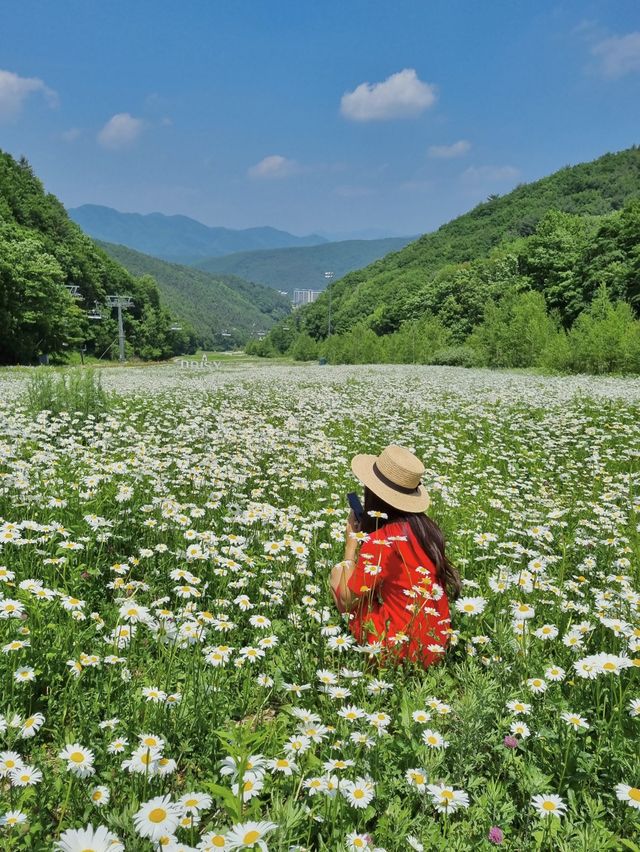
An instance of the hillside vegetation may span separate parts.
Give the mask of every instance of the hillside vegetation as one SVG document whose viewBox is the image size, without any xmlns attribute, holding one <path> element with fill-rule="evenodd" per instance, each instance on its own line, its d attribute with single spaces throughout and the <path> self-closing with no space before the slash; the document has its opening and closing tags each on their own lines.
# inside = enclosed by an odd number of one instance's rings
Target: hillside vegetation
<svg viewBox="0 0 640 852">
<path fill-rule="evenodd" d="M 221 227 L 211 227 L 189 217 L 178 215 L 124 213 L 105 206 L 88 204 L 69 210 L 69 215 L 87 233 L 94 238 L 125 246 L 173 262 L 191 264 L 200 259 L 248 250 L 269 249 L 291 246 L 309 246 L 324 243 L 326 239 L 315 234 L 301 237 L 270 227 L 260 227 L 238 230 Z"/>
<path fill-rule="evenodd" d="M 483 363 L 495 366 L 526 366 L 541 364 L 565 369 L 640 370 L 640 327 L 634 317 L 640 305 L 640 149 L 635 148 L 562 170 L 538 182 L 519 187 L 503 198 L 494 198 L 385 259 L 344 277 L 332 285 L 332 338 L 327 342 L 329 300 L 325 292 L 315 303 L 299 311 L 287 329 L 278 326 L 257 350 L 262 353 L 289 351 L 299 357 L 314 357 L 319 353 L 335 361 L 416 361 L 424 363 Z"/>
<path fill-rule="evenodd" d="M 229 275 L 215 275 L 190 267 L 170 263 L 123 246 L 98 241 L 98 246 L 135 276 L 151 275 L 157 283 L 163 302 L 178 316 L 187 320 L 196 332 L 199 346 L 206 349 L 227 348 L 231 345 L 243 344 L 253 334 L 267 329 L 290 312 L 291 304 L 289 300 L 270 288 Z"/>
<path fill-rule="evenodd" d="M 302 248 L 289 248 L 244 252 L 198 261 L 197 267 L 211 272 L 233 274 L 290 293 L 296 288 L 322 290 L 326 286 L 325 271 L 331 271 L 339 278 L 352 270 L 357 269 L 404 247 L 411 241 L 412 237 L 400 237 L 369 240 L 349 240 Z"/>
<path fill-rule="evenodd" d="M 95 245 L 68 216 L 58 198 L 46 192 L 25 158 L 18 161 L 0 150 L 0 364 L 32 363 L 44 354 L 63 358 L 68 352 L 85 347 L 87 352 L 109 358 L 116 351 L 117 327 L 114 312 L 104 309 L 102 321 L 91 323 L 86 311 L 97 302 L 104 306 L 106 294 L 131 296 L 134 306 L 125 312 L 125 327 L 128 351 L 144 358 L 161 358 L 182 352 L 196 345 L 188 327 L 179 332 L 170 330 L 174 320 L 161 302 L 157 286 L 151 278 L 136 279 Z M 74 299 L 65 285 L 77 285 L 81 299 Z"/>
<path fill-rule="evenodd" d="M 404 320 L 419 315 L 421 306 L 430 307 L 434 300 L 440 307 L 450 297 L 446 310 L 451 313 L 464 313 L 464 305 L 460 303 L 468 294 L 470 285 L 460 282 L 459 277 L 477 279 L 473 266 L 461 266 L 454 270 L 451 265 L 470 264 L 488 255 L 491 248 L 534 235 L 543 216 L 552 210 L 583 217 L 600 216 L 621 209 L 628 199 L 640 195 L 640 149 L 635 147 L 619 153 L 606 155 L 592 162 L 565 168 L 541 180 L 518 187 L 504 197 L 495 197 L 412 243 L 400 251 L 346 276 L 332 285 L 332 325 L 336 332 L 344 332 L 363 320 L 372 330 L 382 334 L 396 330 Z M 326 333 L 328 301 L 326 295 L 305 310 L 305 325 L 313 337 L 320 338 Z M 442 282 L 457 278 L 456 282 L 445 286 Z M 544 284 L 537 275 L 537 286 Z"/>
</svg>

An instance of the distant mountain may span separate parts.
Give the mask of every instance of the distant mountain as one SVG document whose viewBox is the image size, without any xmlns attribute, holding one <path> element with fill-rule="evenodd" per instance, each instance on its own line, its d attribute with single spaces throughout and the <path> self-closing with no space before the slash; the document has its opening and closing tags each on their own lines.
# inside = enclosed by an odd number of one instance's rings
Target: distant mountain
<svg viewBox="0 0 640 852">
<path fill-rule="evenodd" d="M 124 213 L 105 206 L 88 204 L 68 210 L 69 216 L 87 233 L 94 238 L 125 246 L 175 263 L 193 263 L 199 259 L 219 256 L 237 252 L 298 246 L 313 246 L 325 243 L 325 238 L 315 235 L 300 237 L 269 227 L 259 227 L 242 230 L 235 230 L 222 227 L 210 227 L 188 217 L 179 215 Z"/>
<path fill-rule="evenodd" d="M 191 267 L 174 264 L 141 253 L 124 246 L 96 240 L 99 247 L 135 276 L 151 275 L 156 282 L 164 304 L 177 316 L 189 322 L 198 335 L 198 344 L 207 349 L 228 348 L 229 344 L 241 344 L 258 332 L 267 330 L 278 320 L 283 318 L 291 309 L 291 302 L 271 288 L 243 280 L 235 276 L 212 274 Z"/>
<path fill-rule="evenodd" d="M 403 233 L 393 232 L 388 229 L 376 228 L 365 228 L 356 230 L 332 232 L 334 231 L 319 230 L 317 233 L 328 241 L 333 242 L 353 240 L 370 240 L 385 239 L 395 237 L 402 237 Z"/>
<path fill-rule="evenodd" d="M 351 271 L 367 265 L 394 251 L 399 251 L 416 237 L 400 237 L 375 240 L 353 240 L 323 244 L 311 247 L 289 248 L 245 252 L 207 259 L 197 263 L 198 268 L 211 272 L 231 274 L 291 293 L 296 288 L 322 290 L 327 283 L 323 273 L 333 271 L 336 279 Z"/>
</svg>

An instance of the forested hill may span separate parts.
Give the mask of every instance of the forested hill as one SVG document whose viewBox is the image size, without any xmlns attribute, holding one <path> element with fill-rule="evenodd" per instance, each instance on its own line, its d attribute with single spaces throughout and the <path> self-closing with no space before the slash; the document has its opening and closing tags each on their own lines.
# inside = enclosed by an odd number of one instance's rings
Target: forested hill
<svg viewBox="0 0 640 852">
<path fill-rule="evenodd" d="M 254 333 L 266 330 L 291 311 L 291 301 L 273 289 L 230 275 L 211 274 L 191 267 L 174 264 L 144 254 L 123 246 L 98 241 L 98 245 L 135 276 L 150 275 L 156 280 L 163 301 L 175 314 L 186 319 L 196 331 L 199 345 L 206 349 L 215 349 L 243 343 Z"/>
<path fill-rule="evenodd" d="M 85 347 L 87 352 L 109 357 L 117 340 L 117 327 L 114 312 L 104 307 L 107 295 L 127 295 L 133 300 L 133 306 L 125 312 L 125 327 L 128 351 L 145 358 L 160 358 L 179 353 L 195 345 L 195 339 L 185 324 L 181 331 L 172 331 L 173 318 L 161 304 L 157 286 L 150 277 L 135 278 L 94 244 L 69 217 L 58 199 L 45 191 L 26 159 L 16 160 L 7 153 L 0 152 L 0 364 L 32 363 L 42 355 L 62 356 L 68 352 Z M 87 314 L 97 301 L 103 307 L 101 320 L 92 323 Z M 68 288 L 71 284 L 77 286 L 80 298 L 74 299 Z"/>
<path fill-rule="evenodd" d="M 208 259 L 197 263 L 198 268 L 217 273 L 229 273 L 292 293 L 294 289 L 303 288 L 319 290 L 324 289 L 326 282 L 323 274 L 329 269 L 339 278 L 348 272 L 357 269 L 407 245 L 414 237 L 391 237 L 379 239 L 335 241 L 316 246 L 249 251 Z"/>
<path fill-rule="evenodd" d="M 325 238 L 314 234 L 300 237 L 271 227 L 259 227 L 237 230 L 221 227 L 211 227 L 189 217 L 178 215 L 124 213 L 105 206 L 88 204 L 69 210 L 69 215 L 87 233 L 94 238 L 125 246 L 172 262 L 194 264 L 200 259 L 249 250 L 270 249 L 292 246 L 310 246 L 326 242 Z"/>
<path fill-rule="evenodd" d="M 348 274 L 332 284 L 332 328 L 338 333 L 347 331 L 360 322 L 378 333 L 388 333 L 398 328 L 404 320 L 414 318 L 425 311 L 438 309 L 448 298 L 447 311 L 454 317 L 464 313 L 464 276 L 472 273 L 458 268 L 458 279 L 453 283 L 453 265 L 479 261 L 493 249 L 533 235 L 549 211 L 558 211 L 587 219 L 620 210 L 629 199 L 640 196 L 640 149 L 636 146 L 618 153 L 608 154 L 591 162 L 565 168 L 539 181 L 519 186 L 504 197 L 493 196 L 485 202 L 404 248 L 362 269 Z M 318 340 L 326 335 L 328 300 L 325 292 L 316 302 L 303 309 L 299 324 Z M 447 278 L 446 269 L 452 272 L 447 286 L 438 285 L 438 274 Z M 571 266 L 572 258 L 569 250 L 563 261 Z M 564 238 L 561 228 L 556 237 L 560 242 Z M 589 235 L 585 233 L 581 239 L 588 241 Z"/>
</svg>

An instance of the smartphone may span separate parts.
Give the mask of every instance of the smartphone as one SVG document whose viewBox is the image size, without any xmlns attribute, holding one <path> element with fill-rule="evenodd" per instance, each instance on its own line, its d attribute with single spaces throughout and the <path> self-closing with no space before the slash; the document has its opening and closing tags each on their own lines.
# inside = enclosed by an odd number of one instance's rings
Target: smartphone
<svg viewBox="0 0 640 852">
<path fill-rule="evenodd" d="M 347 494 L 347 499 L 352 510 L 353 510 L 356 520 L 360 523 L 364 510 L 362 504 L 358 496 L 355 492 L 351 492 Z"/>
</svg>

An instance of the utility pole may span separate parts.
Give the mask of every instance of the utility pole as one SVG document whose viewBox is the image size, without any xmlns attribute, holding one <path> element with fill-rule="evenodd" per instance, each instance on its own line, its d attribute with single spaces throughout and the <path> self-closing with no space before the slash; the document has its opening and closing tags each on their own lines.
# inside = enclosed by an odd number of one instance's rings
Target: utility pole
<svg viewBox="0 0 640 852">
<path fill-rule="evenodd" d="M 116 307 L 118 312 L 118 326 L 119 348 L 119 362 L 125 362 L 125 337 L 122 312 L 123 308 L 133 307 L 133 302 L 129 297 L 117 295 L 106 295 L 107 306 L 111 308 Z"/>
<path fill-rule="evenodd" d="M 329 296 L 328 315 L 328 332 L 327 337 L 331 337 L 331 319 L 332 299 L 331 282 L 334 276 L 334 272 L 328 271 L 324 273 L 324 276 L 327 281 L 327 287 Z"/>
</svg>

